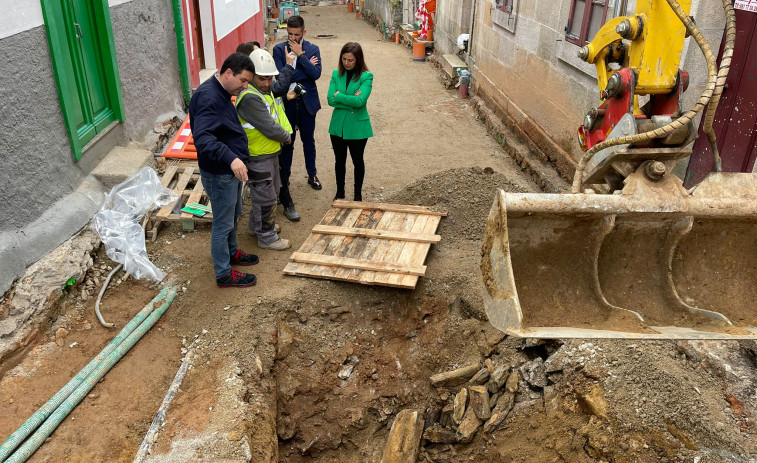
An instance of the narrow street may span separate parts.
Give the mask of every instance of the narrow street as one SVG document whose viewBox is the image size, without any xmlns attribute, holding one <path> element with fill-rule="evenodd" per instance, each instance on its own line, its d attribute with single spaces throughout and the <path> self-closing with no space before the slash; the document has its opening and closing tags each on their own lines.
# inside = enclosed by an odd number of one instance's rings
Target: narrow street
<svg viewBox="0 0 757 463">
<path fill-rule="evenodd" d="M 459 100 L 456 89 L 444 89 L 439 68 L 412 60 L 412 50 L 383 38 L 379 30 L 340 6 L 301 7 L 308 39 L 320 47 L 324 70 L 318 86 L 322 107 L 317 119 L 318 176 L 325 187 L 319 192 L 308 187 L 300 141 L 296 144 L 291 191 L 302 220 L 292 224 L 278 210 L 277 220 L 295 252 L 329 208 L 335 193 L 333 156 L 327 131 L 331 112 L 325 97 L 343 43 L 360 42 L 375 83 L 368 105 L 375 135 L 366 147 L 365 201 L 423 205 L 448 213 L 437 231 L 443 240 L 430 248 L 427 274 L 413 291 L 285 276 L 282 272 L 291 252 L 259 250 L 246 228 L 249 197 L 237 231 L 241 248 L 260 256 L 260 264 L 252 268 L 259 284 L 247 289 L 217 289 L 213 276 L 209 224 L 185 233 L 178 223 L 165 227 L 147 249 L 152 259 L 182 291 L 167 313 L 105 377 L 29 461 L 35 462 L 132 461 L 186 352 L 191 350 L 193 364 L 167 413 L 165 425 L 147 462 L 211 461 L 216 462 L 379 462 L 394 418 L 404 408 L 425 412 L 427 427 L 446 428 L 452 439 L 425 442 L 417 461 L 609 461 L 620 448 L 631 461 L 676 461 L 676 455 L 695 455 L 686 438 L 713 449 L 711 461 L 745 461 L 754 445 L 754 417 L 742 415 L 726 395 L 753 390 L 756 380 L 739 375 L 756 347 L 747 344 L 603 341 L 529 342 L 506 336 L 489 325 L 483 308 L 478 268 L 485 221 L 497 190 L 537 192 L 538 188 L 489 133 L 468 100 Z M 94 298 L 83 300 L 78 294 L 68 294 L 46 337 L 0 369 L 0 436 L 8 436 L 105 346 L 117 331 L 101 327 L 94 314 Z M 487 364 L 522 373 L 512 412 L 499 428 L 456 443 L 449 429 L 450 407 L 460 387 L 433 387 L 430 376 L 472 364 Z M 121 327 L 158 293 L 158 287 L 132 279 L 111 286 L 103 300 L 103 317 Z M 113 264 L 101 249 L 87 278 L 101 284 Z M 712 353 L 721 353 L 730 368 L 718 368 Z M 337 376 L 345 363 L 355 365 L 345 380 Z M 348 160 L 347 196 L 351 194 L 351 168 Z M 667 425 L 668 434 L 651 429 Z"/>
</svg>

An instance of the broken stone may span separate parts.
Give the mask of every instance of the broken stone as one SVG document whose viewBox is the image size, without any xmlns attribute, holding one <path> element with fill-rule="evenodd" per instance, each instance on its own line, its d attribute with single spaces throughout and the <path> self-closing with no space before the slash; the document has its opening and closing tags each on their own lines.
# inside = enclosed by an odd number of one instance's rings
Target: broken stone
<svg viewBox="0 0 757 463">
<path fill-rule="evenodd" d="M 423 414 L 416 410 L 406 409 L 398 413 L 391 428 L 385 445 L 381 463 L 416 463 L 420 445 L 420 441 L 423 431 Z"/>
<path fill-rule="evenodd" d="M 69 333 L 69 331 L 62 327 L 56 330 L 55 335 L 56 340 L 60 339 L 64 339 Z"/>
<path fill-rule="evenodd" d="M 293 331 L 288 326 L 286 323 L 280 321 L 278 324 L 278 333 L 276 347 L 276 359 L 281 360 L 289 356 L 293 349 L 294 335 Z"/>
<path fill-rule="evenodd" d="M 481 385 L 486 383 L 490 377 L 490 373 L 488 369 L 484 367 L 477 372 L 470 380 L 470 384 L 471 383 L 475 385 Z"/>
<path fill-rule="evenodd" d="M 491 359 L 490 358 L 486 358 L 488 359 L 485 359 L 484 363 L 487 369 L 489 370 L 490 374 L 495 372 L 495 367 Z"/>
<path fill-rule="evenodd" d="M 517 392 L 518 388 L 519 380 L 519 374 L 515 369 L 508 377 L 505 386 L 506 391 L 513 393 Z"/>
<path fill-rule="evenodd" d="M 464 383 L 479 371 L 480 367 L 478 363 L 474 363 L 464 367 L 454 370 L 434 375 L 430 378 L 432 385 L 436 387 L 443 386 L 456 386 Z"/>
<path fill-rule="evenodd" d="M 461 443 L 469 443 L 473 438 L 475 433 L 480 426 L 482 422 L 470 406 L 468 408 L 457 430 L 456 437 L 457 441 Z"/>
<path fill-rule="evenodd" d="M 241 432 L 237 430 L 234 430 L 230 432 L 226 435 L 227 440 L 236 442 L 237 441 L 241 440 L 242 436 Z"/>
<path fill-rule="evenodd" d="M 87 301 L 89 297 L 89 294 L 85 288 L 82 288 L 81 293 L 81 298 L 83 301 Z"/>
<path fill-rule="evenodd" d="M 484 425 L 484 433 L 491 433 L 495 431 L 506 418 L 512 410 L 514 404 L 515 396 L 514 392 L 507 391 L 498 399 L 497 403 L 492 411 L 489 420 Z"/>
<path fill-rule="evenodd" d="M 484 421 L 489 419 L 491 415 L 491 410 L 489 406 L 489 394 L 487 388 L 484 386 L 473 386 L 469 388 L 469 408 L 473 409 L 474 412 L 478 418 Z"/>
<path fill-rule="evenodd" d="M 423 439 L 429 442 L 434 443 L 438 443 L 451 444 L 456 441 L 456 436 L 455 432 L 447 428 L 443 427 L 439 423 L 434 423 L 431 427 L 427 428 L 423 433 Z"/>
<path fill-rule="evenodd" d="M 496 392 L 501 389 L 505 382 L 508 377 L 509 367 L 500 366 L 495 368 L 493 372 L 491 373 L 487 387 L 490 394 L 494 394 Z"/>
<path fill-rule="evenodd" d="M 467 388 L 462 388 L 457 394 L 454 399 L 453 406 L 453 412 L 452 416 L 454 422 L 458 424 L 462 421 L 465 411 L 467 404 L 468 396 L 468 392 Z"/>
<path fill-rule="evenodd" d="M 539 388 L 544 388 L 548 383 L 546 375 L 546 371 L 543 360 L 539 357 L 523 365 L 519 369 L 522 376 L 526 382 L 532 386 Z"/>
<path fill-rule="evenodd" d="M 594 386 L 589 391 L 583 392 L 578 392 L 577 397 L 578 401 L 581 406 L 586 412 L 603 419 L 607 417 L 607 404 L 604 398 L 602 389 L 598 386 Z"/>
<path fill-rule="evenodd" d="M 355 367 L 355 365 L 350 363 L 350 364 L 343 365 L 338 373 L 338 375 L 339 379 L 344 380 L 348 379 L 351 375 Z"/>
</svg>

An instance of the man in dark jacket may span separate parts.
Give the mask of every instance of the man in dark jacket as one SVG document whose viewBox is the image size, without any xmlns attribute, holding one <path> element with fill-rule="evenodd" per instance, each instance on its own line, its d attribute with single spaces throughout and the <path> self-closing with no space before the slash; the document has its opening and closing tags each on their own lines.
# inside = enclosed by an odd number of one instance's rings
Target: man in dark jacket
<svg viewBox="0 0 757 463">
<path fill-rule="evenodd" d="M 232 265 L 253 265 L 258 263 L 258 257 L 244 252 L 237 247 L 236 232 L 236 220 L 241 213 L 241 195 L 242 183 L 248 179 L 246 162 L 250 159 L 246 136 L 230 97 L 239 95 L 253 78 L 254 68 L 249 56 L 235 52 L 225 60 L 218 74 L 201 84 L 192 96 L 189 107 L 190 123 L 197 152 L 202 184 L 210 200 L 213 212 L 211 239 L 211 249 L 217 285 L 221 287 L 246 287 L 256 284 L 256 275 L 243 273 L 231 268 Z"/>
<path fill-rule="evenodd" d="M 273 56 L 277 67 L 280 71 L 286 66 L 286 56 L 291 50 L 297 57 L 294 66 L 294 71 L 291 87 L 300 84 L 305 91 L 301 97 L 285 102 L 286 115 L 294 130 L 291 144 L 285 145 L 279 158 L 280 162 L 281 186 L 279 199 L 283 206 L 286 217 L 294 222 L 300 219 L 288 188 L 295 140 L 298 129 L 302 142 L 309 185 L 316 190 L 321 190 L 322 186 L 317 176 L 316 163 L 316 151 L 314 135 L 316 113 L 321 107 L 315 81 L 320 78 L 322 69 L 319 48 L 315 45 L 304 40 L 305 31 L 303 18 L 295 15 L 288 18 L 287 23 L 288 41 L 277 44 L 273 50 Z"/>
</svg>

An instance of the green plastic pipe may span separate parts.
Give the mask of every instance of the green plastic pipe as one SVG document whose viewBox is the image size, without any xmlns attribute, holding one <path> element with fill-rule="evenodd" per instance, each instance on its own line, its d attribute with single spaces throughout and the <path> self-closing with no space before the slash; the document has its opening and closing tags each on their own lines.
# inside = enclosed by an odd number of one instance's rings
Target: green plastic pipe
<svg viewBox="0 0 757 463">
<path fill-rule="evenodd" d="M 155 303 L 165 298 L 168 288 L 164 288 L 161 292 L 134 317 L 121 331 L 118 335 L 113 338 L 97 356 L 93 359 L 72 379 L 41 407 L 8 438 L 0 447 L 0 462 L 4 461 L 25 439 L 37 429 L 73 391 L 77 389 L 80 385 L 114 349 L 124 341 L 154 310 Z"/>
<path fill-rule="evenodd" d="M 185 44 L 181 4 L 181 0 L 172 0 L 172 7 L 174 19 L 174 28 L 176 37 L 177 49 L 177 55 L 184 102 L 188 108 L 191 97 L 191 87 L 188 66 L 188 59 Z"/>
<path fill-rule="evenodd" d="M 134 331 L 104 358 L 94 371 L 85 378 L 81 383 L 55 410 L 38 429 L 5 463 L 18 463 L 26 461 L 44 442 L 57 427 L 105 375 L 143 336 L 157 321 L 165 312 L 173 301 L 176 295 L 176 287 L 171 287 L 167 292 L 160 306 L 154 310 Z"/>
</svg>

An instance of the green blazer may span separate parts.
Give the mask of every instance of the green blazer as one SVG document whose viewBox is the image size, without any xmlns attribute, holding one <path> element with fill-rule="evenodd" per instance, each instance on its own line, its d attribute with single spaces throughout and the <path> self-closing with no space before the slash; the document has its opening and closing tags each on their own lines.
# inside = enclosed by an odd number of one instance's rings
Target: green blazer
<svg viewBox="0 0 757 463">
<path fill-rule="evenodd" d="M 363 72 L 358 81 L 346 82 L 346 72 L 340 76 L 336 68 L 332 73 L 327 99 L 329 105 L 334 108 L 329 128 L 329 134 L 348 139 L 365 139 L 373 136 L 369 115 L 366 108 L 366 104 L 372 89 L 373 74 L 369 72 Z M 360 95 L 354 96 L 360 90 Z"/>
</svg>

